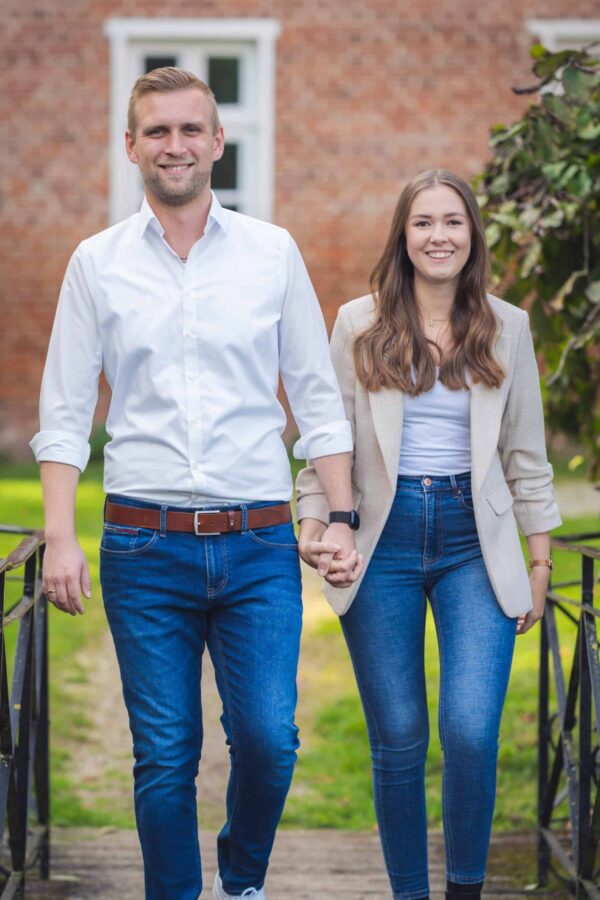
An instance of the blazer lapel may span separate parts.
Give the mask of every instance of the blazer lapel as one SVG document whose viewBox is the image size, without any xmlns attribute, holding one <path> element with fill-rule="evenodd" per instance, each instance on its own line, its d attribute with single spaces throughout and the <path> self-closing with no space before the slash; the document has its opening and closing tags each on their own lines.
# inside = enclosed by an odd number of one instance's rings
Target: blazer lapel
<svg viewBox="0 0 600 900">
<path fill-rule="evenodd" d="M 402 429 L 403 411 L 403 397 L 401 392 L 396 389 L 383 388 L 376 392 L 369 392 L 369 399 L 375 432 L 382 454 L 387 475 L 391 485 L 395 489 L 398 472 Z"/>
</svg>

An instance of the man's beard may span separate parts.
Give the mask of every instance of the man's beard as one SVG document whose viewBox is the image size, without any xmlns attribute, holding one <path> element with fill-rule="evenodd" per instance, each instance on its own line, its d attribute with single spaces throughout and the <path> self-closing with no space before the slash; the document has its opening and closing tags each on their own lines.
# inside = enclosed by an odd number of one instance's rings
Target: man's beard
<svg viewBox="0 0 600 900">
<path fill-rule="evenodd" d="M 144 184 L 158 200 L 170 206 L 182 206 L 197 198 L 209 183 L 211 173 L 196 170 L 192 178 L 188 181 L 179 185 L 175 184 L 166 184 L 158 172 L 144 177 Z"/>
</svg>

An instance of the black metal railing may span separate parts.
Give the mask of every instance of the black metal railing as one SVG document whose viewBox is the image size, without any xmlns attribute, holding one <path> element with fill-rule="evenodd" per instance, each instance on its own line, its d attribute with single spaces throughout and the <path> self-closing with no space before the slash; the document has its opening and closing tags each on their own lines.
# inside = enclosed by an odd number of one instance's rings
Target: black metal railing
<svg viewBox="0 0 600 900">
<path fill-rule="evenodd" d="M 21 542 L 6 558 L 0 558 L 0 899 L 5 900 L 24 896 L 26 871 L 37 864 L 41 878 L 49 878 L 50 845 L 49 840 L 49 734 L 48 701 L 47 602 L 41 588 L 41 576 L 44 548 L 43 532 L 0 525 L 0 533 L 23 535 Z M 13 664 L 9 668 L 6 645 L 7 629 L 18 622 Z M 17 600 L 5 611 L 7 589 L 14 586 L 8 582 L 18 582 Z"/>
<path fill-rule="evenodd" d="M 552 584 L 541 629 L 541 651 L 539 681 L 538 788 L 538 885 L 547 885 L 550 870 L 567 882 L 576 896 L 600 899 L 600 870 L 598 866 L 598 846 L 600 842 L 600 667 L 597 627 L 600 611 L 594 607 L 595 565 L 600 559 L 600 533 L 584 533 L 552 539 L 554 549 L 579 554 L 581 561 L 581 580 Z M 580 598 L 571 597 L 563 591 L 575 588 L 580 589 Z M 571 658 L 570 670 L 566 676 L 562 665 Z M 573 640 L 571 652 L 567 643 L 571 636 Z"/>
</svg>

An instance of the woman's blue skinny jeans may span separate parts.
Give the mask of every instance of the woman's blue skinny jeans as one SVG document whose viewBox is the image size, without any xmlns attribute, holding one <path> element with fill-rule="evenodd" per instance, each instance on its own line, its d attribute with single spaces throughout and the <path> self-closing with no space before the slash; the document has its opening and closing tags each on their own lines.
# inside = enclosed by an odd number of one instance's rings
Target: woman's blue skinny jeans
<svg viewBox="0 0 600 900">
<path fill-rule="evenodd" d="M 399 477 L 393 506 L 353 605 L 341 620 L 356 675 L 367 722 L 371 749 L 375 805 L 385 860 L 395 900 L 415 900 L 428 895 L 427 824 L 425 793 L 425 767 L 429 730 L 424 664 L 426 597 L 430 603 L 436 627 L 440 657 L 439 732 L 444 757 L 443 810 L 447 876 L 453 882 L 472 884 L 484 881 L 495 798 L 499 724 L 508 683 L 516 633 L 516 620 L 506 617 L 497 602 L 483 560 L 473 512 L 469 473 L 453 476 Z"/>
</svg>

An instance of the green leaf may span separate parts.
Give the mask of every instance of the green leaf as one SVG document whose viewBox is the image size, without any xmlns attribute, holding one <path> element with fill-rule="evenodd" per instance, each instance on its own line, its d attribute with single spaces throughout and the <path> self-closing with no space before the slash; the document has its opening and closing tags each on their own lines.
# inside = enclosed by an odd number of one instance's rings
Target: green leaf
<svg viewBox="0 0 600 900">
<path fill-rule="evenodd" d="M 567 63 L 573 55 L 573 50 L 567 50 L 555 53 L 549 53 L 537 61 L 533 67 L 533 71 L 539 78 L 544 79 L 556 74 L 559 69 Z"/>
<path fill-rule="evenodd" d="M 576 173 L 565 185 L 566 188 L 569 192 L 577 197 L 584 198 L 591 192 L 593 185 L 593 181 L 587 171 L 579 169 Z"/>
<path fill-rule="evenodd" d="M 544 228 L 549 229 L 557 228 L 563 223 L 564 217 L 564 213 L 562 209 L 558 208 L 553 210 L 552 212 L 542 217 L 540 223 Z"/>
<path fill-rule="evenodd" d="M 486 241 L 489 248 L 495 246 L 500 239 L 501 235 L 501 231 L 500 227 L 497 223 L 493 222 L 487 226 L 485 230 Z"/>
<path fill-rule="evenodd" d="M 549 52 L 544 45 L 540 43 L 536 43 L 530 47 L 530 55 L 534 60 L 538 60 L 542 58 L 547 56 Z"/>
<path fill-rule="evenodd" d="M 581 139 L 586 140 L 594 140 L 600 136 L 600 123 L 589 122 L 590 123 L 580 130 L 579 129 L 578 135 Z"/>
<path fill-rule="evenodd" d="M 581 204 L 578 202 L 562 202 L 562 208 L 567 222 L 575 222 L 580 214 L 581 210 Z"/>
<path fill-rule="evenodd" d="M 549 180 L 554 181 L 560 177 L 564 171 L 567 165 L 567 161 L 560 161 L 560 162 L 544 164 L 541 168 L 543 173 Z"/>
<path fill-rule="evenodd" d="M 491 145 L 494 146 L 512 139 L 522 132 L 524 130 L 526 123 L 524 122 L 519 122 L 509 128 L 503 125 L 497 126 L 492 129 L 492 136 L 490 140 Z"/>
<path fill-rule="evenodd" d="M 533 124 L 533 136 L 535 149 L 541 160 L 545 162 L 551 161 L 555 155 L 555 134 L 550 123 L 539 117 Z"/>
<path fill-rule="evenodd" d="M 534 240 L 531 245 L 525 257 L 521 266 L 520 273 L 520 278 L 527 278 L 538 263 L 540 259 L 542 249 L 542 245 L 540 241 Z"/>
<path fill-rule="evenodd" d="M 594 304 L 600 303 L 600 281 L 596 281 L 589 284 L 586 289 L 585 293 L 588 299 Z"/>
<path fill-rule="evenodd" d="M 572 273 L 549 303 L 553 311 L 560 312 L 564 307 L 564 300 L 570 295 L 577 280 L 587 274 L 587 270 L 577 270 Z"/>
<path fill-rule="evenodd" d="M 562 175 L 558 180 L 556 187 L 563 187 L 580 172 L 580 167 L 575 163 L 574 163 L 567 166 Z"/>
<path fill-rule="evenodd" d="M 491 216 L 492 220 L 513 230 L 521 231 L 521 223 L 517 215 L 507 213 L 503 213 L 498 211 Z"/>
<path fill-rule="evenodd" d="M 569 123 L 572 114 L 570 108 L 563 98 L 557 95 L 549 93 L 545 93 L 542 98 L 542 103 L 551 114 L 565 124 Z"/>
<path fill-rule="evenodd" d="M 567 65 L 562 74 L 562 83 L 566 94 L 574 98 L 582 98 L 586 92 L 586 86 L 584 77 L 582 72 L 571 65 Z"/>
<path fill-rule="evenodd" d="M 493 179 L 489 187 L 489 193 L 494 196 L 505 193 L 509 186 L 509 179 L 507 174 L 503 173 L 502 174 Z"/>
<path fill-rule="evenodd" d="M 523 209 L 520 214 L 520 219 L 525 229 L 531 229 L 536 224 L 540 217 L 542 212 L 541 208 L 538 206 L 528 206 Z"/>
</svg>

